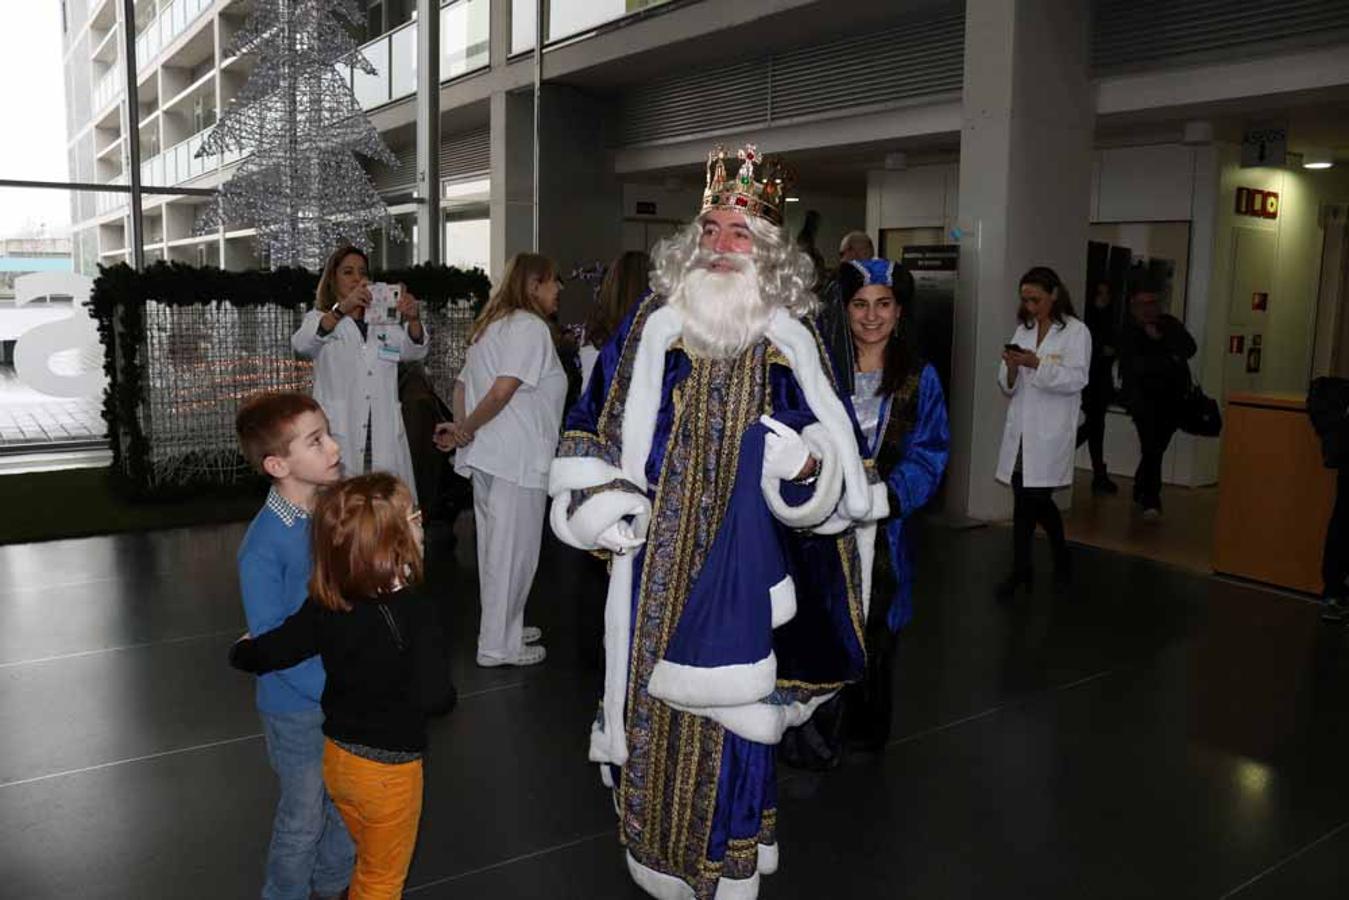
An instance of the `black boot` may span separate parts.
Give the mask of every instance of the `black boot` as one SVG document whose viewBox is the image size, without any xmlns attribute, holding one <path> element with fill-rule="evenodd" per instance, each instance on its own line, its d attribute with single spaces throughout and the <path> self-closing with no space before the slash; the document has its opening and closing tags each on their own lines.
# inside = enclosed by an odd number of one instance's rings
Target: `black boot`
<svg viewBox="0 0 1349 900">
<path fill-rule="evenodd" d="M 1056 589 L 1062 590 L 1071 587 L 1073 567 L 1071 558 L 1066 549 L 1064 548 L 1055 553 L 1054 574 L 1054 585 Z"/>
<path fill-rule="evenodd" d="M 1118 493 L 1118 487 L 1116 483 L 1111 480 L 1105 470 L 1098 470 L 1094 475 L 1091 487 L 1092 493 L 1099 496 L 1106 495 L 1114 495 Z"/>
</svg>

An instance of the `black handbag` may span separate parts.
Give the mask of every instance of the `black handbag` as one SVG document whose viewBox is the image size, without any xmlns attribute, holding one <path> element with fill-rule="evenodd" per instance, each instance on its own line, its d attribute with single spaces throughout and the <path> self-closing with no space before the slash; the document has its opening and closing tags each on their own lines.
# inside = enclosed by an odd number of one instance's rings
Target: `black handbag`
<svg viewBox="0 0 1349 900">
<path fill-rule="evenodd" d="M 1191 435 L 1206 437 L 1217 437 L 1222 431 L 1222 415 L 1217 401 L 1205 394 L 1201 387 L 1191 379 L 1181 401 L 1179 423 L 1180 430 Z"/>
</svg>

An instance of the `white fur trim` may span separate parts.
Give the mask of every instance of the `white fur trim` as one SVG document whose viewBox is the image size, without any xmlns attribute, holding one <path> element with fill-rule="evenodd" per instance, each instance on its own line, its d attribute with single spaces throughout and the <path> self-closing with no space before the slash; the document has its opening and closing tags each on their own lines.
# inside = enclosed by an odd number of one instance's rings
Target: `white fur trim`
<svg viewBox="0 0 1349 900">
<path fill-rule="evenodd" d="M 714 900 L 757 900 L 760 884 L 760 874 L 756 871 L 749 879 L 732 879 L 724 877 L 719 878 Z"/>
<path fill-rule="evenodd" d="M 863 520 L 871 522 L 876 522 L 888 517 L 890 513 L 889 506 L 889 495 L 887 485 L 883 482 L 877 482 L 870 485 L 871 508 Z"/>
<path fill-rule="evenodd" d="M 682 316 L 671 306 L 665 305 L 649 316 L 641 332 L 622 421 L 622 469 L 628 479 L 644 490 L 648 487 L 645 472 L 660 406 L 666 354 L 682 331 Z"/>
<path fill-rule="evenodd" d="M 779 847 L 778 843 L 770 844 L 760 844 L 758 845 L 757 868 L 758 874 L 767 875 L 775 874 L 779 866 Z"/>
<path fill-rule="evenodd" d="M 786 358 L 812 412 L 823 427 L 838 455 L 843 472 L 845 513 L 854 518 L 863 518 L 870 507 L 865 471 L 851 420 L 820 362 L 817 343 L 805 326 L 780 307 L 771 316 L 766 335 Z"/>
<path fill-rule="evenodd" d="M 682 880 L 647 867 L 636 860 L 629 851 L 625 853 L 628 869 L 631 877 L 638 887 L 657 900 L 696 900 L 696 895 L 692 888 Z"/>
<path fill-rule="evenodd" d="M 554 497 L 549 514 L 549 523 L 556 536 L 564 543 L 575 548 L 583 550 L 589 550 L 595 548 L 585 546 L 573 532 L 567 519 L 567 511 L 570 506 L 571 498 L 571 491 L 562 491 L 558 496 Z"/>
<path fill-rule="evenodd" d="M 838 450 L 822 425 L 816 421 L 802 430 L 802 438 L 821 463 L 810 499 L 798 506 L 791 506 L 784 501 L 780 493 L 781 480 L 764 475 L 761 480 L 761 488 L 771 513 L 781 522 L 791 528 L 808 529 L 822 525 L 838 505 L 842 485 L 843 469 L 840 463 Z"/>
<path fill-rule="evenodd" d="M 876 522 L 889 516 L 888 492 L 885 483 L 875 483 L 870 485 L 869 493 L 871 502 L 871 509 L 866 515 L 857 520 L 849 517 L 842 511 L 842 504 L 822 523 L 810 529 L 814 533 L 822 535 L 831 535 L 838 534 L 859 523 Z"/>
<path fill-rule="evenodd" d="M 650 695 L 673 705 L 684 707 L 725 707 L 753 703 L 772 693 L 776 683 L 776 657 L 770 650 L 768 656 L 753 663 L 711 667 L 694 666 L 662 660 L 657 663 L 650 678 L 647 689 Z"/>
<path fill-rule="evenodd" d="M 810 530 L 815 534 L 824 535 L 834 535 L 839 534 L 854 526 L 856 523 L 836 510 L 826 521 Z"/>
<path fill-rule="evenodd" d="M 858 525 L 855 535 L 858 551 L 862 582 L 862 622 L 866 622 L 869 615 L 869 609 L 871 602 L 873 564 L 876 550 L 876 542 L 878 538 L 877 526 L 873 521 Z"/>
<path fill-rule="evenodd" d="M 740 706 L 696 707 L 670 703 L 675 708 L 711 719 L 742 738 L 762 744 L 777 745 L 786 729 L 797 726 L 807 721 L 817 708 L 835 694 L 831 693 L 806 702 L 782 705 L 759 702 L 746 704 Z"/>
<path fill-rule="evenodd" d="M 560 457 L 553 460 L 550 468 L 548 492 L 552 497 L 565 490 L 576 490 L 596 487 L 617 480 L 626 480 L 626 475 L 621 469 L 595 457 Z"/>
<path fill-rule="evenodd" d="M 770 588 L 769 593 L 771 609 L 771 623 L 773 628 L 777 628 L 794 618 L 797 610 L 797 602 L 793 579 L 788 575 L 781 581 Z"/>
<path fill-rule="evenodd" d="M 627 762 L 628 752 L 626 744 L 624 710 L 627 688 L 630 645 L 632 588 L 634 559 L 632 553 L 613 557 L 605 605 L 604 622 L 605 669 L 604 692 L 602 701 L 603 729 L 593 725 L 588 756 L 591 761 L 622 766 Z"/>
<path fill-rule="evenodd" d="M 629 874 L 638 887 L 657 900 L 695 900 L 695 894 L 691 887 L 681 879 L 644 866 L 633 857 L 630 852 L 625 852 Z M 760 869 L 748 879 L 719 878 L 714 900 L 757 900 L 759 889 L 764 845 L 760 845 Z"/>
<path fill-rule="evenodd" d="M 643 522 L 649 520 L 650 502 L 645 496 L 626 491 L 611 490 L 598 493 L 586 500 L 569 518 L 569 524 L 573 535 L 588 549 L 596 549 L 599 536 L 611 526 L 629 516 L 640 517 Z"/>
</svg>

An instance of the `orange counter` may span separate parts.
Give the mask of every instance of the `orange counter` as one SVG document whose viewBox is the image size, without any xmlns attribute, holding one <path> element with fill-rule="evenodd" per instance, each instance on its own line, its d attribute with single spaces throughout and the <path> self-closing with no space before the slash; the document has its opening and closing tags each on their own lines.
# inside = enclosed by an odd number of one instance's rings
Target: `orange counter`
<svg viewBox="0 0 1349 900">
<path fill-rule="evenodd" d="M 1214 571 L 1309 593 L 1321 592 L 1320 568 L 1325 529 L 1334 503 L 1335 473 L 1322 465 L 1319 441 L 1305 412 L 1305 398 L 1295 395 L 1235 393 L 1228 397 L 1224 421 L 1219 497 L 1212 559 Z"/>
</svg>

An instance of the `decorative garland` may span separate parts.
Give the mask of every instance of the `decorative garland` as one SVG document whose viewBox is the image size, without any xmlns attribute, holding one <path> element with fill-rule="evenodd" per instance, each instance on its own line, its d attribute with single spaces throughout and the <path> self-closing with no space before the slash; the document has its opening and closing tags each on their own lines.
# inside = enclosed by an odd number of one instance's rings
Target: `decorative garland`
<svg viewBox="0 0 1349 900">
<path fill-rule="evenodd" d="M 148 496 L 150 447 L 141 424 L 140 409 L 145 397 L 143 348 L 146 340 L 145 305 L 148 300 L 172 306 L 208 305 L 223 302 L 238 306 L 311 307 L 319 279 L 317 274 L 304 269 L 282 268 L 270 271 L 227 271 L 210 267 L 200 268 L 176 262 L 156 262 L 139 273 L 125 263 L 103 268 L 94 283 L 89 306 L 104 348 L 104 368 L 108 381 L 102 409 L 113 457 L 112 471 L 122 477 L 123 487 L 135 496 Z M 429 309 L 439 309 L 454 301 L 469 300 L 476 313 L 487 300 L 492 284 L 482 269 L 464 270 L 447 266 L 422 264 L 409 268 L 372 274 L 372 280 L 404 284 Z M 161 497 L 165 492 L 157 489 L 152 493 Z"/>
</svg>

